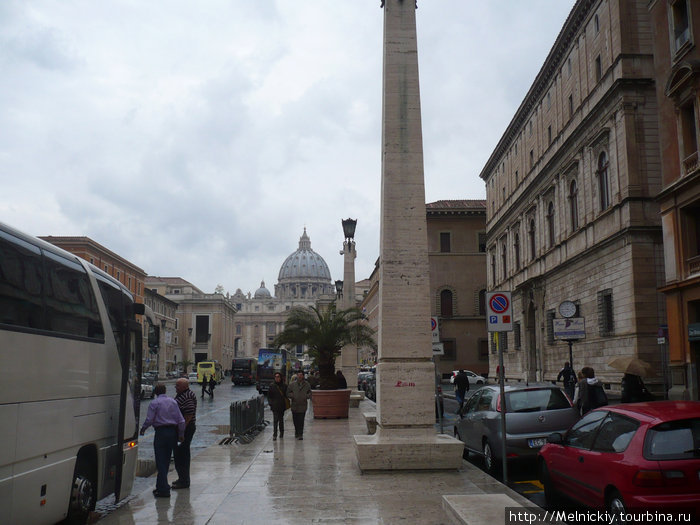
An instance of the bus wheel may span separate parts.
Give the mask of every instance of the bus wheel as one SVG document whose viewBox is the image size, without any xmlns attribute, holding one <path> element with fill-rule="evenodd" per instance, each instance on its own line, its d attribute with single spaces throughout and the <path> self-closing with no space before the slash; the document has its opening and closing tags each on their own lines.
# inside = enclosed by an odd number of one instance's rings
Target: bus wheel
<svg viewBox="0 0 700 525">
<path fill-rule="evenodd" d="M 69 525 L 86 524 L 90 513 L 95 508 L 96 500 L 96 486 L 92 477 L 91 470 L 84 459 L 79 458 L 74 471 L 70 502 L 67 516 L 65 523 Z"/>
</svg>

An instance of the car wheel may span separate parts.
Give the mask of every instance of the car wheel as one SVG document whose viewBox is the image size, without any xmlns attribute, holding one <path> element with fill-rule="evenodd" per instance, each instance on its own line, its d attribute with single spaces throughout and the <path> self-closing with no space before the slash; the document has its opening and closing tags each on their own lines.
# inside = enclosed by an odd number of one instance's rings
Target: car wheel
<svg viewBox="0 0 700 525">
<path fill-rule="evenodd" d="M 96 499 L 96 485 L 90 474 L 91 470 L 86 462 L 82 459 L 78 459 L 74 472 L 68 514 L 64 522 L 69 525 L 86 523 L 90 512 L 95 509 Z"/>
<path fill-rule="evenodd" d="M 550 474 L 544 460 L 540 460 L 539 479 L 543 487 L 545 500 L 547 507 L 550 507 L 557 502 L 557 494 L 554 488 L 552 483 Z"/>
<path fill-rule="evenodd" d="M 477 385 L 483 385 L 483 381 L 479 380 L 477 381 Z"/>
<path fill-rule="evenodd" d="M 627 513 L 626 508 L 623 498 L 620 493 L 616 490 L 612 490 L 608 495 L 607 502 L 607 508 L 610 513 L 616 516 Z"/>
<path fill-rule="evenodd" d="M 493 455 L 493 451 L 489 442 L 487 438 L 483 444 L 483 453 L 485 465 L 487 472 L 493 474 L 496 470 L 497 465 L 497 461 Z"/>
</svg>

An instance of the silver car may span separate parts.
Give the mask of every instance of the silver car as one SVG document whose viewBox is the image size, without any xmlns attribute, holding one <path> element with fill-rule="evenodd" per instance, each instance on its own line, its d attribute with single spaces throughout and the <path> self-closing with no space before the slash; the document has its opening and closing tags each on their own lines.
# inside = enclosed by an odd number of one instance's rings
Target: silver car
<svg viewBox="0 0 700 525">
<path fill-rule="evenodd" d="M 580 417 L 561 388 L 550 384 L 530 384 L 506 385 L 505 392 L 507 409 L 506 414 L 506 454 L 508 459 L 536 457 L 538 451 L 546 442 L 547 436 L 553 432 L 564 432 Z M 502 460 L 500 385 L 486 385 L 469 396 L 460 410 L 460 420 L 454 427 L 455 437 L 465 442 L 465 451 L 483 455 L 487 471 L 493 472 Z"/>
</svg>

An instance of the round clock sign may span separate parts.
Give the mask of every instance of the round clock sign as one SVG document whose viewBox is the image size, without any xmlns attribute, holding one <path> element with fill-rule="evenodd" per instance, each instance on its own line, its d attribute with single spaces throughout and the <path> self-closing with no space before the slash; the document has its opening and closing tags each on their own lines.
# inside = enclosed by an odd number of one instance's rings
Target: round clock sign
<svg viewBox="0 0 700 525">
<path fill-rule="evenodd" d="M 571 301 L 566 300 L 559 304 L 559 312 L 563 317 L 568 318 L 573 317 L 576 313 L 577 308 L 575 304 Z"/>
</svg>

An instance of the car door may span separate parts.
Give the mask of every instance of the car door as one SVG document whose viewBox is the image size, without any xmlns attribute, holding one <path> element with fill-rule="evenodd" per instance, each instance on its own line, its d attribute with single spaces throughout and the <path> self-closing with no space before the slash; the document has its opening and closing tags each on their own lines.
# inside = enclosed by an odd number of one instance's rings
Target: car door
<svg viewBox="0 0 700 525">
<path fill-rule="evenodd" d="M 460 413 L 461 418 L 458 424 L 458 430 L 460 438 L 465 444 L 467 448 L 478 451 L 479 449 L 474 449 L 473 445 L 474 441 L 474 419 L 476 410 L 481 393 L 477 392 L 468 397 L 464 404 Z"/>
<path fill-rule="evenodd" d="M 597 432 L 603 420 L 607 414 L 607 411 L 592 411 L 587 414 L 571 427 L 564 437 L 562 444 L 552 447 L 548 466 L 551 478 L 555 489 L 564 493 L 575 499 L 581 501 L 580 492 L 583 481 L 581 469 L 582 453 L 591 448 Z"/>
</svg>

